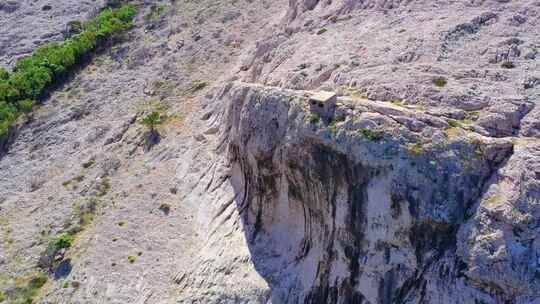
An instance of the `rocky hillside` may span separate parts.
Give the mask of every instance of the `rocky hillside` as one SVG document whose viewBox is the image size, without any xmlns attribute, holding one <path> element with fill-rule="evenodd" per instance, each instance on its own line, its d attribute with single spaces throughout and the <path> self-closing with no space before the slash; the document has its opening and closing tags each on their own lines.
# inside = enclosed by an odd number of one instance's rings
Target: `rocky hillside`
<svg viewBox="0 0 540 304">
<path fill-rule="evenodd" d="M 130 1 L 139 9 L 134 25 L 119 41 L 100 50 L 43 98 L 33 112 L 19 118 L 10 144 L 0 157 L 0 302 L 13 303 L 341 303 L 540 303 L 540 107 L 540 2 L 533 0 L 510 1 L 296 0 L 165 1 Z M 69 37 L 72 22 L 87 20 L 115 1 L 0 1 L 0 65 L 8 69 L 39 46 Z M 142 122 L 152 112 L 165 119 L 150 128 Z M 338 97 L 317 102 L 320 91 L 333 92 Z"/>
</svg>

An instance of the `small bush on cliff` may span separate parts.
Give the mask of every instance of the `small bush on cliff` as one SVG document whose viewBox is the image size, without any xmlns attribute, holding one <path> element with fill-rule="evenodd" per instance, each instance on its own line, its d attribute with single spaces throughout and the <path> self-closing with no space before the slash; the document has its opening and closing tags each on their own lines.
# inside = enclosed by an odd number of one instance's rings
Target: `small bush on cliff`
<svg viewBox="0 0 540 304">
<path fill-rule="evenodd" d="M 18 115 L 18 112 L 15 106 L 11 104 L 4 101 L 0 101 L 0 143 L 7 138 L 10 125 L 15 121 Z"/>
<path fill-rule="evenodd" d="M 317 33 L 317 35 L 321 35 L 327 32 L 328 30 L 325 28 L 321 28 Z"/>
<path fill-rule="evenodd" d="M 32 100 L 26 99 L 24 100 L 18 101 L 17 106 L 17 107 L 20 112 L 27 113 L 31 112 L 34 103 Z"/>
<path fill-rule="evenodd" d="M 329 129 L 332 134 L 336 134 L 337 130 L 337 122 L 336 120 L 332 120 L 329 125 Z"/>
<path fill-rule="evenodd" d="M 165 121 L 165 116 L 159 113 L 154 111 L 149 114 L 143 118 L 142 118 L 140 122 L 144 125 L 149 128 L 150 132 L 155 132 L 156 127 L 161 124 Z"/>
<path fill-rule="evenodd" d="M 448 124 L 452 127 L 456 128 L 461 126 L 461 123 L 458 121 L 453 119 L 449 119 L 448 122 Z"/>
<path fill-rule="evenodd" d="M 358 131 L 365 137 L 365 138 L 371 141 L 377 141 L 381 139 L 381 134 L 379 133 L 366 128 L 363 128 Z"/>
<path fill-rule="evenodd" d="M 90 159 L 90 160 L 82 164 L 82 167 L 85 169 L 87 169 L 91 167 L 96 163 L 94 159 Z"/>
<path fill-rule="evenodd" d="M 73 244 L 74 240 L 74 236 L 70 234 L 66 233 L 64 233 L 56 238 L 54 241 L 54 246 L 57 250 L 70 248 Z"/>
<path fill-rule="evenodd" d="M 157 126 L 165 122 L 166 116 L 158 112 L 154 111 L 144 117 L 140 121 L 140 123 L 147 127 L 150 131 L 145 134 L 145 150 L 148 151 L 155 145 L 159 143 L 160 139 L 160 135 L 156 129 Z"/>
<path fill-rule="evenodd" d="M 509 69 L 515 68 L 515 64 L 513 62 L 509 61 L 504 61 L 501 65 L 502 68 Z"/>
<path fill-rule="evenodd" d="M 9 77 L 9 73 L 4 68 L 0 67 L 0 80 L 7 80 Z"/>
<path fill-rule="evenodd" d="M 445 77 L 436 77 L 433 79 L 433 83 L 438 87 L 445 87 L 447 83 L 447 81 Z"/>
</svg>

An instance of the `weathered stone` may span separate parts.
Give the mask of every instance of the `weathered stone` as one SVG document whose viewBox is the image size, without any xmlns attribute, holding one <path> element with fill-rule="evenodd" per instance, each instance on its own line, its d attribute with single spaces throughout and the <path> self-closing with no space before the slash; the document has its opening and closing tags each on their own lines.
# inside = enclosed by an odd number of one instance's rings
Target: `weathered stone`
<svg viewBox="0 0 540 304">
<path fill-rule="evenodd" d="M 537 83 L 537 0 L 455 1 L 401 0 L 149 1 L 135 1 L 140 11 L 133 28 L 111 48 L 93 56 L 29 116 L 21 117 L 0 161 L 0 291 L 13 291 L 15 283 L 35 272 L 38 262 L 52 278 L 59 263 L 71 259 L 63 280 L 50 280 L 33 302 L 46 303 L 448 303 L 537 303 L 539 292 L 538 202 L 540 115 Z M 123 1 L 0 1 L 0 64 L 12 69 L 17 59 L 47 42 L 61 41 L 68 22 L 86 19 L 107 3 L 118 7 Z M 337 92 L 336 109 L 326 122 L 312 118 L 306 90 Z M 144 128 L 136 118 L 150 110 L 162 111 L 170 118 L 159 128 L 160 142 L 144 152 Z M 72 247 L 60 253 L 47 251 L 49 240 L 64 232 L 78 234 Z M 502 69 L 500 60 L 512 60 L 514 69 Z M 193 92 L 193 84 L 203 82 L 209 86 Z M 446 83 L 432 81 L 441 77 Z"/>
</svg>

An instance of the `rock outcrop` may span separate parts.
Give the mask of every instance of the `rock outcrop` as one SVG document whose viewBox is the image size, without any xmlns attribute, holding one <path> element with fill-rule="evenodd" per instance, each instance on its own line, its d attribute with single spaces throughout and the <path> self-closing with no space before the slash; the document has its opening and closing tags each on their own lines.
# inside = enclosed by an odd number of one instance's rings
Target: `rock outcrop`
<svg viewBox="0 0 540 304">
<path fill-rule="evenodd" d="M 480 229 L 484 221 L 495 221 L 484 201 L 497 205 L 491 197 L 492 188 L 500 187 L 508 165 L 513 162 L 513 142 L 507 139 L 495 139 L 464 131 L 446 128 L 438 118 L 402 109 L 391 104 L 341 97 L 335 118 L 330 122 L 310 120 L 308 93 L 252 85 L 236 84 L 225 88 L 219 97 L 228 104 L 223 117 L 223 142 L 227 144 L 231 182 L 236 194 L 234 201 L 254 266 L 269 285 L 269 298 L 274 303 L 490 303 L 510 301 L 529 303 L 538 292 L 539 285 L 535 278 L 537 249 L 531 244 L 528 248 L 515 246 L 537 232 L 534 227 L 521 228 L 522 233 L 509 236 L 506 243 Z M 507 251 L 499 266 L 501 270 L 514 268 L 513 254 L 519 254 L 524 268 L 514 270 L 515 276 L 490 273 L 494 257 L 477 247 Z M 534 215 L 534 201 L 522 206 L 523 220 Z M 415 132 L 414 124 L 423 124 L 421 120 L 432 123 Z M 510 205 L 501 208 L 510 212 L 511 200 L 500 197 Z"/>
</svg>

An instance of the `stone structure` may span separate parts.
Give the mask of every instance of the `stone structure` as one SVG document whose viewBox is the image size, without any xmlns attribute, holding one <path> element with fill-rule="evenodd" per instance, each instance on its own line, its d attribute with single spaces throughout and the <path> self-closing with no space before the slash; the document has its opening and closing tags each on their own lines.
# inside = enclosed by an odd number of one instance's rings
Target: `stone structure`
<svg viewBox="0 0 540 304">
<path fill-rule="evenodd" d="M 316 114 L 323 119 L 329 121 L 333 116 L 335 111 L 336 105 L 337 96 L 334 92 L 321 91 L 317 92 L 314 92 L 309 98 L 310 111 Z"/>
</svg>

